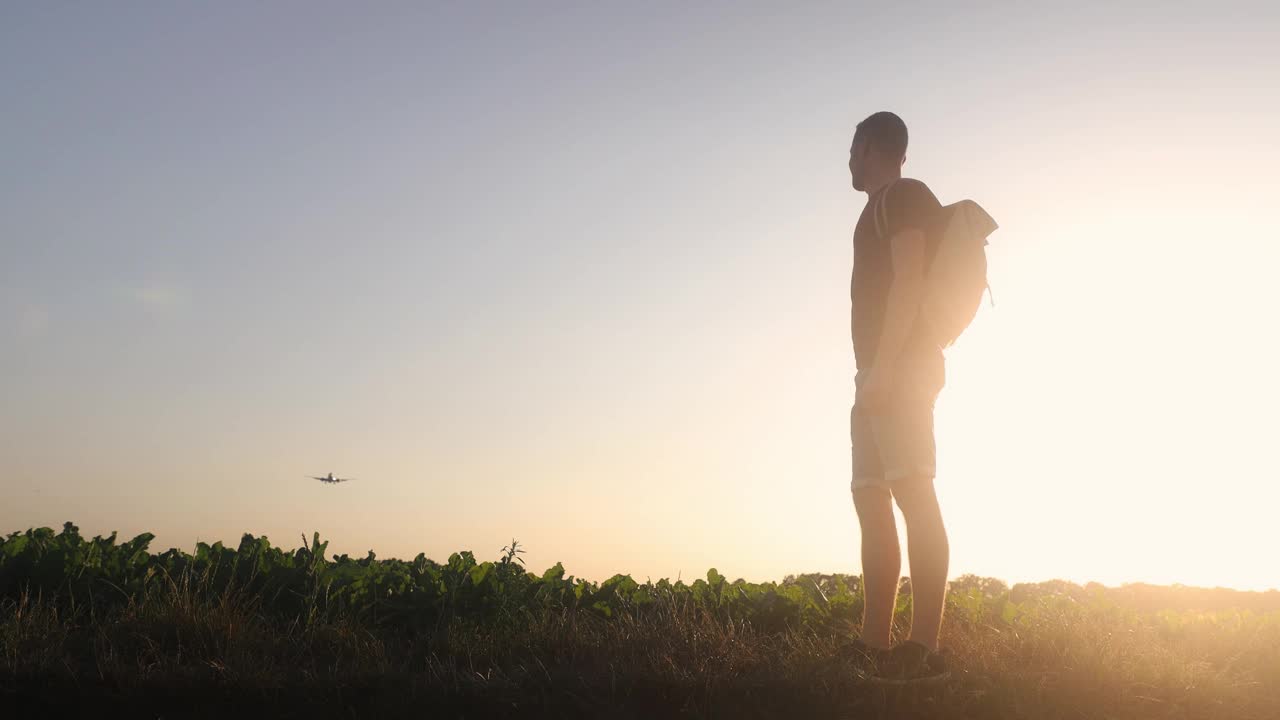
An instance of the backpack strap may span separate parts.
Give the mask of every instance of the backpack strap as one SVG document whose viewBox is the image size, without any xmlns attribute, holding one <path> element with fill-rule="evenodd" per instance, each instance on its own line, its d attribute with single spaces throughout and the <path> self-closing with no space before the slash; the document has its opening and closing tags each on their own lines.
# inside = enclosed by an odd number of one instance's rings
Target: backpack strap
<svg viewBox="0 0 1280 720">
<path fill-rule="evenodd" d="M 876 226 L 877 235 L 883 240 L 887 240 L 885 234 L 889 229 L 888 206 L 887 199 L 892 188 L 899 180 L 893 180 L 882 190 L 876 206 L 873 210 Z"/>
</svg>

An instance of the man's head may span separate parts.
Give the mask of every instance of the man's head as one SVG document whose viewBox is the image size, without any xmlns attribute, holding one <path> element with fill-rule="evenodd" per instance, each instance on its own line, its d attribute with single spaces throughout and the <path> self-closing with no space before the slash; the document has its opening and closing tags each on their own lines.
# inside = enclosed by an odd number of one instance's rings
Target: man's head
<svg viewBox="0 0 1280 720">
<path fill-rule="evenodd" d="M 868 117 L 857 125 L 850 151 L 849 166 L 853 188 L 858 191 L 873 190 L 892 179 L 900 176 L 908 142 L 908 132 L 905 124 L 899 116 L 890 112 L 878 112 Z"/>
</svg>

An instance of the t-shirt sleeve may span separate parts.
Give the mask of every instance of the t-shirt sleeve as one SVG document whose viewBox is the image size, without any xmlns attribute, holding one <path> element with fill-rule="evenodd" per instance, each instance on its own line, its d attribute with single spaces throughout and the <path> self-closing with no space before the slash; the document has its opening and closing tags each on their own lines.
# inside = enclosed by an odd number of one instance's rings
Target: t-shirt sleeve
<svg viewBox="0 0 1280 720">
<path fill-rule="evenodd" d="M 890 237 L 905 229 L 917 229 L 928 233 L 941 207 L 940 203 L 934 194 L 925 183 L 912 179 L 903 179 L 890 188 L 887 199 L 888 223 L 888 236 Z"/>
</svg>

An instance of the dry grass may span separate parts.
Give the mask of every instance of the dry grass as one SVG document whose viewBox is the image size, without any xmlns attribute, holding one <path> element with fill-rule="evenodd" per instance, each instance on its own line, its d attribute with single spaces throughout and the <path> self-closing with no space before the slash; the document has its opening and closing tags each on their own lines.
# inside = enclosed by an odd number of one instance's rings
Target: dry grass
<svg viewBox="0 0 1280 720">
<path fill-rule="evenodd" d="M 1063 597 L 1021 607 L 1016 618 L 1000 618 L 998 606 L 952 604 L 943 641 L 953 651 L 957 671 L 944 688 L 886 691 L 861 685 L 833 657 L 837 643 L 856 628 L 839 626 L 763 634 L 745 622 L 727 620 L 679 596 L 661 598 L 656 612 L 609 617 L 546 611 L 504 628 L 476 626 L 457 619 L 429 633 L 380 631 L 347 618 L 306 615 L 285 622 L 260 613 L 258 599 L 231 590 L 210 599 L 178 581 L 100 616 L 86 607 L 61 607 L 30 594 L 0 604 L 0 707 L 16 708 L 15 717 L 111 710 L 138 717 L 629 717 L 1086 718 L 1122 718 L 1275 720 L 1280 717 L 1280 613 L 1221 610 L 1213 613 L 1140 611 L 1104 602 L 1081 602 Z"/>
</svg>

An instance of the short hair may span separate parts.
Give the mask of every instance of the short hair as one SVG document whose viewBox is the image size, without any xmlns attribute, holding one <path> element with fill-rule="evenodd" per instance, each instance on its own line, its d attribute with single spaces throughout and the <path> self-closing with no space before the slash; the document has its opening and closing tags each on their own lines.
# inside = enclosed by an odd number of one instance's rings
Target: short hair
<svg viewBox="0 0 1280 720">
<path fill-rule="evenodd" d="M 908 143 L 908 132 L 904 121 L 897 115 L 891 112 L 883 111 L 873 114 L 857 124 L 853 142 L 867 141 L 872 148 L 895 159 L 899 159 L 905 156 Z"/>
</svg>

